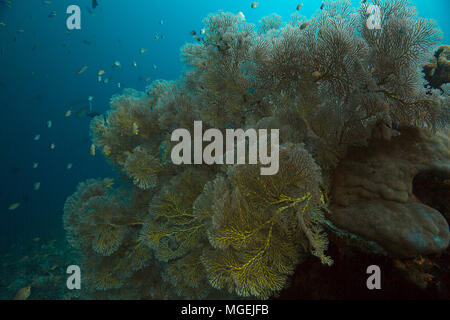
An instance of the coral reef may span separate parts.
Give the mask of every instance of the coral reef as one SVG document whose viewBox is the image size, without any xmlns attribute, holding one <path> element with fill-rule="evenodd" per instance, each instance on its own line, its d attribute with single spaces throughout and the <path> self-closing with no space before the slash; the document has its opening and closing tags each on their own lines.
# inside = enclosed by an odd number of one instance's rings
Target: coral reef
<svg viewBox="0 0 450 320">
<path fill-rule="evenodd" d="M 425 75 L 425 79 L 428 81 L 428 85 L 433 88 L 441 88 L 442 85 L 450 83 L 450 46 L 446 45 L 440 47 L 435 53 L 432 59 L 423 67 L 423 71 Z"/>
<path fill-rule="evenodd" d="M 369 31 L 366 24 L 368 4 L 363 3 L 356 12 L 347 1 L 329 1 L 308 21 L 295 14 L 287 24 L 275 15 L 263 19 L 257 27 L 230 13 L 211 14 L 204 20 L 206 32 L 200 42 L 186 44 L 180 53 L 186 66 L 182 78 L 175 81 L 155 81 L 143 92 L 128 89 L 111 99 L 111 109 L 107 115 L 95 118 L 91 125 L 92 140 L 121 175 L 121 182 L 113 186 L 110 180 L 91 180 L 80 184 L 76 193 L 65 204 L 64 223 L 70 243 L 81 251 L 83 272 L 89 275 L 86 285 L 92 298 L 226 298 L 249 297 L 265 299 L 276 295 L 287 286 L 296 267 L 311 256 L 324 265 L 331 266 L 334 259 L 327 251 L 331 239 L 352 238 L 363 247 L 368 243 L 378 251 L 404 257 L 443 251 L 448 245 L 448 225 L 437 211 L 420 203 L 411 193 L 411 181 L 417 173 L 428 168 L 441 168 L 439 161 L 448 166 L 448 146 L 435 139 L 448 134 L 448 95 L 437 91 L 426 93 L 419 68 L 439 40 L 439 30 L 432 22 L 417 17 L 414 8 L 405 0 L 375 1 L 381 10 L 382 29 Z M 253 128 L 280 128 L 280 169 L 275 176 L 259 176 L 260 165 L 173 165 L 169 154 L 173 146 L 169 135 L 176 128 L 193 129 L 194 120 L 202 120 L 204 129 Z M 368 154 L 361 162 L 375 158 L 382 167 L 374 185 L 367 179 L 371 199 L 355 180 L 359 179 L 356 170 L 371 166 L 351 160 L 362 149 Z M 412 218 L 405 224 L 380 200 L 398 203 L 399 211 Z M 418 232 L 425 239 L 420 245 L 395 233 Z M 365 218 L 356 204 L 377 201 L 369 216 Z M 389 156 L 407 171 L 399 181 L 389 175 L 397 171 Z M 420 138 L 418 147 L 402 143 L 410 134 Z M 343 218 L 342 200 L 351 212 L 350 219 Z M 374 235 L 371 227 L 379 221 L 382 233 Z M 339 175 L 340 167 L 353 173 L 345 177 Z M 432 217 L 428 218 L 417 207 L 426 208 Z M 447 152 L 440 157 L 436 154 L 442 149 Z"/>
</svg>

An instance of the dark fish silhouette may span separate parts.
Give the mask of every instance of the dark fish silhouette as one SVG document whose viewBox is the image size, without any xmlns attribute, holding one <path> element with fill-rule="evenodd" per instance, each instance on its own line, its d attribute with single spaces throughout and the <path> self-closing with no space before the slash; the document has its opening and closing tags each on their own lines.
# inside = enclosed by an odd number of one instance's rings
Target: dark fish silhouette
<svg viewBox="0 0 450 320">
<path fill-rule="evenodd" d="M 93 10 L 90 8 L 92 7 L 86 6 L 86 9 L 91 16 L 95 15 L 94 14 Z"/>
<path fill-rule="evenodd" d="M 28 203 L 29 199 L 29 197 L 27 193 L 22 193 L 22 203 L 24 204 Z"/>
<path fill-rule="evenodd" d="M 93 118 L 97 116 L 100 116 L 101 114 L 97 112 L 89 112 L 91 113 L 87 113 L 86 115 L 91 118 Z"/>
<path fill-rule="evenodd" d="M 97 0 L 92 0 L 92 8 L 95 9 L 98 5 L 98 4 Z"/>
<path fill-rule="evenodd" d="M 41 94 L 36 94 L 34 97 L 35 100 L 39 103 L 43 103 L 43 98 Z"/>
</svg>

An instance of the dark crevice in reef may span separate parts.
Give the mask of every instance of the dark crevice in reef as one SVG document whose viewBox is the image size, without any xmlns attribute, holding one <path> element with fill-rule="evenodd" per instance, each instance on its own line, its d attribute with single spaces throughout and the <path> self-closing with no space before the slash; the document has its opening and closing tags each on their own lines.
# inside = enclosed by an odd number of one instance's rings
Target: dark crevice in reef
<svg viewBox="0 0 450 320">
<path fill-rule="evenodd" d="M 439 211 L 447 220 L 449 223 L 450 213 L 450 175 L 442 171 L 434 170 L 432 171 L 428 171 L 422 172 L 416 175 L 413 180 L 413 194 L 423 203 Z"/>
<path fill-rule="evenodd" d="M 305 300 L 342 299 L 363 300 L 367 299 L 374 300 L 425 299 L 448 299 L 449 295 L 450 271 L 450 254 L 448 250 L 442 254 L 431 256 L 433 263 L 429 268 L 424 265 L 418 266 L 411 261 L 407 268 L 411 270 L 410 274 L 414 275 L 414 268 L 427 269 L 432 278 L 424 289 L 412 281 L 404 271 L 396 267 L 396 262 L 390 258 L 380 255 L 367 254 L 356 250 L 349 251 L 340 238 L 333 237 L 328 252 L 336 262 L 330 267 L 325 266 L 315 257 L 308 257 L 305 262 L 297 266 L 294 275 L 290 278 L 288 287 L 273 299 L 292 300 L 301 299 Z M 366 271 L 369 265 L 376 265 L 380 267 L 381 273 L 381 290 L 367 290 L 366 281 L 369 276 Z"/>
</svg>

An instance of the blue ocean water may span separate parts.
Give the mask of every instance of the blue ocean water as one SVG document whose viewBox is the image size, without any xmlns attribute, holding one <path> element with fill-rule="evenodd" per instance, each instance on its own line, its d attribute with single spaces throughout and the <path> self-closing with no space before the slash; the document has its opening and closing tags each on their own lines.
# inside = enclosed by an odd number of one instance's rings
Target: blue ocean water
<svg viewBox="0 0 450 320">
<path fill-rule="evenodd" d="M 147 86 L 145 79 L 177 79 L 183 67 L 179 57 L 179 50 L 184 43 L 194 41 L 188 32 L 202 28 L 202 19 L 210 13 L 219 11 L 244 12 L 248 22 L 256 23 L 264 16 L 274 13 L 281 15 L 286 21 L 294 11 L 299 1 L 285 0 L 261 0 L 256 10 L 249 7 L 252 1 L 234 0 L 161 1 L 145 0 L 98 0 L 99 6 L 92 11 L 90 0 L 60 0 L 44 1 L 40 0 L 14 1 L 0 0 L 0 118 L 2 122 L 0 129 L 1 186 L 0 191 L 0 251 L 7 251 L 14 245 L 24 245 L 34 238 L 51 239 L 63 236 L 62 219 L 63 205 L 66 198 L 73 193 L 78 183 L 89 178 L 117 176 L 101 155 L 90 156 L 89 119 L 86 115 L 65 117 L 67 109 L 78 110 L 89 105 L 88 97 L 93 95 L 92 110 L 101 114 L 108 109 L 111 96 L 126 87 L 142 90 Z M 448 15 L 450 8 L 450 0 L 414 0 L 420 16 L 436 20 L 444 35 L 442 43 L 448 45 L 450 26 Z M 73 4 L 79 5 L 82 10 L 82 29 L 67 33 L 65 8 Z M 303 0 L 302 14 L 309 17 L 320 7 L 322 0 Z M 112 78 L 108 84 L 97 83 L 97 71 L 103 69 Z M 84 65 L 89 66 L 85 73 L 78 75 L 77 71 Z M 14 203 L 21 203 L 16 210 L 11 211 L 7 208 Z M 112 68 L 114 61 L 120 61 L 122 68 Z M 33 185 L 40 181 L 40 189 L 36 192 Z M 52 121 L 52 128 L 47 128 L 48 120 Z M 68 162 L 73 164 L 72 170 L 67 169 Z M 57 16 L 48 17 L 54 9 Z M 143 55 L 139 51 L 142 47 L 147 50 Z M 40 140 L 34 141 L 35 135 L 40 135 Z M 39 163 L 38 168 L 32 168 L 35 162 Z M 353 0 L 355 6 L 360 0 Z M 49 148 L 53 142 L 56 148 Z"/>
</svg>

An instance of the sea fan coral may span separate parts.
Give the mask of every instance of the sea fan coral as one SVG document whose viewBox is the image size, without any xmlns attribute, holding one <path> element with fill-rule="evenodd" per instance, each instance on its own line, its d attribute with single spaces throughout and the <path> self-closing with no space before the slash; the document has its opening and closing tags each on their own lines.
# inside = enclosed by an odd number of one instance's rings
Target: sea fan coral
<svg viewBox="0 0 450 320">
<path fill-rule="evenodd" d="M 161 165 L 157 159 L 152 155 L 147 153 L 145 149 L 138 145 L 132 152 L 133 153 L 128 153 L 127 158 L 124 165 L 127 175 L 132 178 L 135 185 L 142 189 L 148 189 L 156 186 L 158 181 L 157 178 L 157 174 L 161 169 Z"/>
<path fill-rule="evenodd" d="M 273 176 L 262 176 L 258 175 L 256 166 L 236 166 L 229 169 L 228 176 L 231 181 L 227 183 L 221 176 L 205 191 L 223 195 L 212 203 L 214 212 L 212 227 L 208 230 L 209 241 L 216 250 L 206 252 L 203 258 L 211 285 L 217 288 L 227 287 L 242 296 L 256 296 L 260 298 L 268 298 L 274 293 L 282 289 L 286 281 L 286 276 L 292 273 L 299 259 L 299 250 L 301 242 L 306 249 L 311 246 L 313 253 L 322 259 L 324 263 L 331 264 L 332 260 L 323 253 L 329 243 L 320 226 L 325 219 L 320 210 L 322 206 L 319 187 L 321 181 L 320 170 L 306 150 L 300 145 L 287 144 L 282 147 L 280 153 L 280 172 Z M 301 235 L 305 236 L 302 240 Z"/>
<path fill-rule="evenodd" d="M 145 145 L 157 149 L 162 139 L 159 137 L 158 112 L 151 107 L 151 100 L 149 96 L 144 93 L 130 89 L 126 89 L 122 95 L 116 95 L 111 98 L 111 105 L 112 109 L 108 114 L 106 118 L 99 116 L 94 119 L 91 124 L 91 136 L 96 146 L 102 150 L 103 154 L 122 168 L 128 154 L 139 145 Z"/>
<path fill-rule="evenodd" d="M 149 216 L 142 229 L 140 239 L 155 251 L 156 256 L 162 261 L 168 261 L 182 256 L 201 245 L 201 240 L 205 238 L 205 232 L 208 221 L 203 217 L 197 216 L 193 209 L 193 203 L 203 189 L 203 185 L 208 181 L 208 172 L 200 172 L 192 170 L 187 170 L 179 176 L 174 177 L 171 181 L 151 202 Z"/>
</svg>

